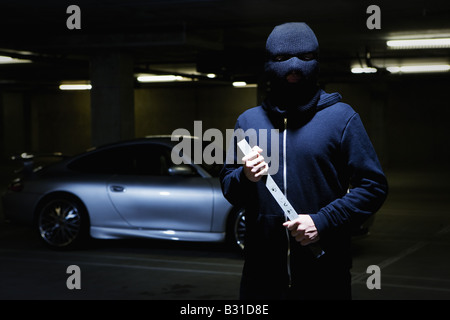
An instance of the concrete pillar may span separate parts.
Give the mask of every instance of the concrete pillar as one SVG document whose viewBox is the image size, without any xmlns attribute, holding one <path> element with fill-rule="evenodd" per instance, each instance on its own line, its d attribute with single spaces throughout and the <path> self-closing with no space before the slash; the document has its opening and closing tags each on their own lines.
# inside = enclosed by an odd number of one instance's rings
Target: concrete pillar
<svg viewBox="0 0 450 320">
<path fill-rule="evenodd" d="M 132 138 L 134 138 L 135 133 L 134 126 L 134 90 L 133 61 L 131 57 L 125 54 L 119 53 L 108 53 L 98 53 L 91 57 L 91 62 L 90 69 L 92 89 L 91 90 L 91 140 L 92 146 L 98 146 L 104 144 Z"/>
<path fill-rule="evenodd" d="M 383 165 L 387 165 L 389 160 L 388 156 L 387 145 L 387 123 L 386 114 L 388 94 L 387 84 L 375 82 L 370 85 L 371 100 L 370 109 L 370 117 L 371 121 L 370 125 L 371 131 L 371 139 L 380 161 Z"/>
<path fill-rule="evenodd" d="M 3 99 L 3 94 L 0 90 L 0 163 L 5 160 L 6 155 L 6 151 L 5 130 L 4 116 Z"/>
<path fill-rule="evenodd" d="M 24 143 L 24 150 L 26 151 L 30 150 L 33 150 L 32 139 L 32 94 L 29 92 L 25 92 L 23 95 L 23 121 Z"/>
<path fill-rule="evenodd" d="M 23 93 L 19 92 L 4 92 L 0 92 L 0 161 L 5 160 L 9 160 L 10 156 L 24 152 L 30 152 L 39 151 L 37 148 L 33 149 L 31 143 L 31 93 L 24 91 Z"/>
</svg>

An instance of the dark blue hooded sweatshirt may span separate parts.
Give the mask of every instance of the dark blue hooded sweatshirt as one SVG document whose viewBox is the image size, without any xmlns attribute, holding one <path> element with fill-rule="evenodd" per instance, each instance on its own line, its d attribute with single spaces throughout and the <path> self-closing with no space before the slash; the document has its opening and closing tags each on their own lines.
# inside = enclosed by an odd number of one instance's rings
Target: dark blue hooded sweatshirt
<svg viewBox="0 0 450 320">
<path fill-rule="evenodd" d="M 291 296 L 289 292 L 293 291 L 296 298 L 334 298 L 340 294 L 338 289 L 333 295 L 331 286 L 350 285 L 351 251 L 351 228 L 360 224 L 380 208 L 387 194 L 387 182 L 375 152 L 358 114 L 347 104 L 341 102 L 341 96 L 337 93 L 329 94 L 319 89 L 306 108 L 298 112 L 288 112 L 271 105 L 268 100 L 258 107 L 249 109 L 239 116 L 235 129 L 263 129 L 268 130 L 268 142 L 271 138 L 270 129 L 279 129 L 279 169 L 272 177 L 299 214 L 310 214 L 320 235 L 320 244 L 325 252 L 323 257 L 315 259 L 308 248 L 298 244 L 282 225 L 285 220 L 284 214 L 265 186 L 265 178 L 253 184 L 245 176 L 235 151 L 231 157 L 234 161 L 225 163 L 221 176 L 222 189 L 225 196 L 234 206 L 246 208 L 245 262 L 241 284 L 241 298 L 282 299 Z M 267 143 L 263 155 L 272 155 L 271 144 Z M 235 144 L 231 150 L 238 150 Z"/>
<path fill-rule="evenodd" d="M 254 184 L 246 178 L 239 162 L 235 144 L 221 173 L 221 182 L 224 195 L 233 205 L 246 209 L 245 261 L 241 285 L 241 299 L 278 299 L 289 298 L 312 299 L 348 299 L 351 295 L 350 269 L 351 265 L 351 230 L 377 211 L 384 201 L 387 193 L 387 183 L 373 147 L 358 115 L 350 106 L 342 102 L 339 93 L 328 94 L 317 88 L 319 68 L 319 48 L 317 39 L 312 29 L 304 23 L 293 22 L 276 26 L 267 39 L 265 73 L 270 84 L 268 95 L 262 105 L 245 111 L 237 120 L 236 129 L 266 131 L 267 137 L 258 134 L 256 143 L 260 146 L 266 146 L 263 155 L 267 159 L 274 159 L 274 153 L 278 152 L 278 170 L 268 171 L 299 214 L 310 214 L 320 236 L 320 244 L 326 253 L 318 259 L 314 258 L 308 246 L 304 247 L 298 244 L 282 224 L 285 220 L 284 214 L 265 186 L 265 178 Z M 270 143 L 272 136 L 271 129 L 279 129 L 279 134 L 273 133 L 278 146 Z"/>
</svg>

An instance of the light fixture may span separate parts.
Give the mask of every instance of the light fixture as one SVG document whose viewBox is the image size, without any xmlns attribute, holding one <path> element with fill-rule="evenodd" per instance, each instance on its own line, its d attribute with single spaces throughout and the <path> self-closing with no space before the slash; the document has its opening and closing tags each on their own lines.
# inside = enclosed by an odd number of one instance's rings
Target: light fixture
<svg viewBox="0 0 450 320">
<path fill-rule="evenodd" d="M 391 73 L 422 73 L 441 72 L 445 72 L 450 70 L 450 65 L 446 64 L 442 64 L 444 65 L 416 65 L 394 66 L 390 66 L 385 68 Z"/>
<path fill-rule="evenodd" d="M 0 56 L 0 63 L 9 63 L 13 61 L 13 58 L 8 56 Z"/>
<path fill-rule="evenodd" d="M 391 49 L 416 49 L 439 48 L 450 48 L 450 38 L 425 38 L 421 39 L 408 39 L 390 40 L 386 42 L 387 46 Z"/>
<path fill-rule="evenodd" d="M 207 74 L 207 78 L 214 79 L 212 78 L 216 78 L 216 74 L 212 73 L 208 73 L 210 74 Z"/>
<path fill-rule="evenodd" d="M 62 90 L 90 90 L 92 89 L 92 85 L 87 81 L 78 81 L 76 82 L 64 82 L 60 84 L 59 89 Z"/>
<path fill-rule="evenodd" d="M 59 88 L 61 90 L 91 90 L 92 88 L 93 87 L 89 84 L 67 84 L 63 85 L 60 85 Z"/>
<path fill-rule="evenodd" d="M 28 63 L 32 62 L 31 60 L 21 59 L 14 58 L 9 56 L 0 56 L 0 64 L 5 64 L 22 63 Z"/>
<path fill-rule="evenodd" d="M 248 83 L 244 81 L 234 81 L 233 83 L 233 87 L 238 88 L 256 88 L 259 86 L 255 83 Z"/>
<path fill-rule="evenodd" d="M 192 81 L 192 79 L 190 78 L 180 76 L 176 75 L 141 75 L 137 77 L 138 81 L 143 83 L 154 82 L 166 82 L 185 81 Z"/>
<path fill-rule="evenodd" d="M 236 81 L 232 83 L 233 87 L 243 87 L 247 86 L 247 83 L 244 81 Z"/>
<path fill-rule="evenodd" d="M 353 67 L 351 70 L 351 72 L 355 74 L 368 73 L 376 73 L 377 71 L 377 69 L 373 67 Z"/>
<path fill-rule="evenodd" d="M 233 87 L 238 88 L 257 88 L 257 84 L 248 83 L 244 81 L 236 81 L 232 83 Z"/>
</svg>

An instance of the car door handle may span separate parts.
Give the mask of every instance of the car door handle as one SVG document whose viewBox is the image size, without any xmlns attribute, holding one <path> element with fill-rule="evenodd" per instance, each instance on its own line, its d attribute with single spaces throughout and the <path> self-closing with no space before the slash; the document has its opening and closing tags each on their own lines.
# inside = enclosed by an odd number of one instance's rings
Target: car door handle
<svg viewBox="0 0 450 320">
<path fill-rule="evenodd" d="M 125 191 L 125 187 L 116 185 L 112 185 L 111 187 L 110 185 L 110 190 L 113 192 L 123 192 Z"/>
</svg>

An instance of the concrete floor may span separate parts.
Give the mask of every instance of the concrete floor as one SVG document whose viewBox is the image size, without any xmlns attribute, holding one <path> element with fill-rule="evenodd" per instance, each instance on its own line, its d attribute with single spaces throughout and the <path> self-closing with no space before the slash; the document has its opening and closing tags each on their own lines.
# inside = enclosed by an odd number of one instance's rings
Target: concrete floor
<svg viewBox="0 0 450 320">
<path fill-rule="evenodd" d="M 237 300 L 241 269 L 243 261 L 240 255 L 221 244 L 199 244 L 145 240 L 125 240 L 93 241 L 88 249 L 69 252 L 51 251 L 42 246 L 30 228 L 7 223 L 0 211 L 0 299 L 89 299 L 214 300 Z M 439 299 L 450 299 L 450 192 L 449 173 L 435 172 L 388 172 L 390 194 L 385 204 L 377 216 L 369 236 L 354 240 L 353 295 L 354 300 Z M 66 272 L 69 265 L 78 265 L 81 271 L 81 289 L 68 290 L 66 282 L 71 275 Z M 380 289 L 368 289 L 366 282 L 371 274 L 367 273 L 367 268 L 372 265 L 380 266 Z M 0 172 L 1 192 L 10 176 L 9 168 L 3 168 Z"/>
<path fill-rule="evenodd" d="M 369 236 L 354 243 L 353 294 L 355 299 L 416 299 L 425 300 L 450 299 L 450 188 L 449 177 L 447 173 L 402 173 L 388 173 L 391 191 L 386 203 L 378 214 Z M 381 290 L 368 290 L 366 284 L 369 274 L 365 273 L 365 267 L 372 264 L 377 265 L 381 268 Z"/>
</svg>

